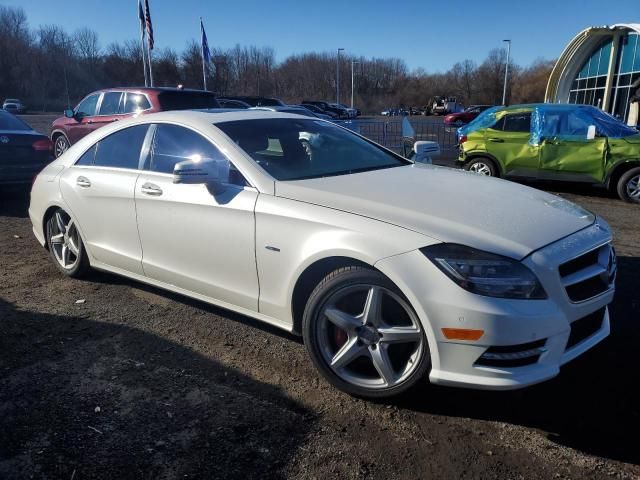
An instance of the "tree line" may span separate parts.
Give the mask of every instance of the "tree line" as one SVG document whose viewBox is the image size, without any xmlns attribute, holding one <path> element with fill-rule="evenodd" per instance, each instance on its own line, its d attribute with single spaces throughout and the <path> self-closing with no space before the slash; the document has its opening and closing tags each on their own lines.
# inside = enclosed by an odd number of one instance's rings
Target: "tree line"
<svg viewBox="0 0 640 480">
<path fill-rule="evenodd" d="M 135 86 L 144 84 L 140 40 L 129 40 L 101 46 L 97 33 L 87 27 L 70 33 L 56 25 L 41 25 L 31 30 L 24 8 L 0 6 L 0 98 L 15 97 L 22 99 L 31 110 L 56 111 L 69 105 L 73 106 L 86 94 L 96 89 L 117 86 Z M 341 101 L 348 104 L 351 94 L 351 69 L 353 60 L 355 83 L 355 103 L 362 111 L 371 113 L 395 106 L 424 106 L 433 95 L 456 96 L 464 105 L 501 103 L 506 60 L 504 49 L 493 49 L 479 65 L 470 59 L 457 63 L 445 73 L 429 73 L 422 69 L 410 71 L 402 58 L 369 58 L 340 55 L 340 83 Z M 237 45 L 229 49 L 211 48 L 213 64 L 208 70 L 207 88 L 217 93 L 274 96 L 292 104 L 308 98 L 334 101 L 336 94 L 336 72 L 338 59 L 336 53 L 307 53 L 289 56 L 278 63 L 273 48 Z M 153 51 L 153 73 L 155 86 L 173 86 L 182 85 L 186 88 L 202 88 L 202 69 L 200 44 L 192 39 L 181 52 L 168 48 Z M 540 60 L 525 68 L 511 62 L 508 89 L 508 103 L 522 103 L 543 101 L 547 80 L 554 62 Z"/>
</svg>

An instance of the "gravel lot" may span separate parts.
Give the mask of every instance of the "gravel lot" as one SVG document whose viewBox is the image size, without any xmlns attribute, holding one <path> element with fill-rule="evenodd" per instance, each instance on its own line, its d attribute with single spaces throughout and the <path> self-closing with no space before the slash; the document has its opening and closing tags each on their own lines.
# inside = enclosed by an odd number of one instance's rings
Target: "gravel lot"
<svg viewBox="0 0 640 480">
<path fill-rule="evenodd" d="M 364 402 L 340 393 L 319 378 L 298 339 L 237 314 L 108 274 L 96 273 L 88 280 L 70 280 L 60 275 L 33 236 L 27 216 L 28 190 L 0 191 L 0 391 L 0 478 L 84 479 L 89 478 L 297 478 L 306 479 L 345 478 L 413 479 L 422 478 L 526 479 L 551 478 L 640 478 L 640 406 L 637 387 L 640 302 L 640 209 L 611 198 L 598 189 L 545 183 L 534 186 L 557 192 L 604 216 L 613 227 L 619 258 L 618 290 L 612 308 L 612 334 L 605 342 L 562 369 L 561 377 L 541 385 L 517 392 L 485 392 L 424 386 L 391 403 Z M 28 116 L 36 128 L 46 132 L 34 116 Z"/>
</svg>

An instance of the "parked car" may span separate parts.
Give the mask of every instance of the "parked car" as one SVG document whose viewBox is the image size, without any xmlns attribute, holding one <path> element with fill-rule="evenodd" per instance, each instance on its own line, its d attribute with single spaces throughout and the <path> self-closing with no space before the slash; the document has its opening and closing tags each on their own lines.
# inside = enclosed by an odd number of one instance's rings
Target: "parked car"
<svg viewBox="0 0 640 480">
<path fill-rule="evenodd" d="M 640 203 L 640 133 L 594 106 L 565 104 L 531 104 L 488 109 L 468 125 L 458 130 L 460 153 L 458 161 L 464 168 L 484 175 L 506 177 L 527 177 L 573 181 L 604 185 L 628 202 Z"/>
<path fill-rule="evenodd" d="M 74 109 L 65 110 L 64 115 L 53 122 L 51 129 L 51 139 L 54 144 L 54 156 L 58 157 L 74 144 L 89 133 L 107 124 L 133 116 L 161 111 L 191 109 L 219 108 L 220 106 L 214 93 L 206 91 L 177 88 L 151 87 L 126 87 L 100 90 L 87 95 Z"/>
<path fill-rule="evenodd" d="M 515 183 L 412 162 L 338 125 L 281 113 L 242 111 L 219 113 L 186 111 L 159 113 L 113 123 L 86 136 L 38 175 L 33 186 L 29 213 L 35 235 L 62 274 L 78 278 L 94 267 L 233 310 L 303 336 L 305 347 L 320 373 L 332 384 L 350 394 L 372 398 L 393 396 L 421 382 L 426 375 L 436 384 L 499 390 L 524 387 L 557 376 L 562 365 L 585 352 L 610 334 L 608 305 L 613 299 L 616 268 L 611 232 L 605 221 L 563 198 Z M 301 143 L 308 137 L 311 156 Z"/>
<path fill-rule="evenodd" d="M 463 106 L 457 102 L 457 98 L 452 96 L 435 96 L 430 98 L 427 103 L 426 112 L 427 115 L 444 115 L 452 113 L 461 112 L 465 109 Z"/>
<path fill-rule="evenodd" d="M 48 137 L 35 131 L 27 124 L 7 111 L 0 110 L 0 185 L 30 183 L 38 172 L 53 159 L 52 154 L 52 144 Z"/>
<path fill-rule="evenodd" d="M 239 100 L 235 100 L 223 98 L 216 98 L 221 108 L 236 109 L 246 109 L 251 108 L 251 105 L 245 102 Z"/>
<path fill-rule="evenodd" d="M 241 101 L 247 104 L 252 107 L 263 106 L 285 106 L 286 104 L 279 99 L 275 98 L 268 97 L 252 96 L 230 96 L 226 95 L 219 98 L 225 100 L 232 100 Z"/>
<path fill-rule="evenodd" d="M 330 115 L 326 113 L 323 113 L 323 111 L 317 107 L 310 105 L 292 105 L 294 106 L 302 108 L 307 110 L 312 113 L 317 117 L 326 120 L 330 121 L 335 119 L 335 116 Z"/>
<path fill-rule="evenodd" d="M 328 102 L 322 101 L 305 100 L 301 102 L 303 106 L 310 105 L 314 105 L 320 108 L 323 112 L 323 113 L 335 116 L 335 118 L 340 119 L 349 119 L 348 113 L 345 108 L 340 107 L 336 107 Z"/>
<path fill-rule="evenodd" d="M 349 118 L 353 119 L 357 117 L 360 113 L 358 109 L 350 107 L 341 103 L 339 104 L 335 104 L 333 105 L 338 105 L 339 107 L 344 108 L 347 112 Z"/>
<path fill-rule="evenodd" d="M 455 113 L 449 114 L 444 117 L 444 124 L 448 126 L 460 126 L 465 125 L 469 123 L 476 118 L 479 114 L 488 109 L 492 107 L 491 105 L 475 105 L 466 109 L 462 112 Z"/>
<path fill-rule="evenodd" d="M 335 113 L 330 111 L 326 111 L 316 105 L 306 103 L 308 104 L 303 104 L 299 105 L 301 106 L 308 109 L 314 113 L 319 114 L 326 115 L 332 118 L 333 119 L 337 119 L 338 115 Z"/>
<path fill-rule="evenodd" d="M 18 99 L 6 99 L 3 103 L 2 108 L 7 111 L 11 113 L 17 114 L 21 114 L 26 113 L 26 106 Z"/>
<path fill-rule="evenodd" d="M 288 105 L 284 106 L 273 106 L 251 107 L 251 110 L 272 111 L 272 112 L 289 113 L 300 115 L 308 117 L 319 118 L 326 120 L 332 120 L 332 118 L 327 115 L 321 114 L 317 114 L 302 106 L 292 105 Z"/>
</svg>

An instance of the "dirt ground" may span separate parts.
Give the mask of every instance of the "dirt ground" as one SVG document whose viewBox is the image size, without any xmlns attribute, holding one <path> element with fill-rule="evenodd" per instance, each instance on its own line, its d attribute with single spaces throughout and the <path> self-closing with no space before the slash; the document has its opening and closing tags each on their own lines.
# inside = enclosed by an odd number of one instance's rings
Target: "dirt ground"
<svg viewBox="0 0 640 480">
<path fill-rule="evenodd" d="M 563 369 L 558 379 L 517 392 L 484 392 L 424 385 L 391 403 L 375 403 L 354 399 L 331 388 L 316 373 L 300 340 L 245 317 L 112 275 L 97 273 L 82 281 L 63 278 L 32 235 L 27 215 L 28 190 L 0 191 L 0 478 L 9 479 L 272 478 L 318 479 L 341 478 L 410 479 L 443 478 L 490 479 L 640 478 L 640 399 L 638 395 L 638 345 L 640 341 L 640 209 L 611 198 L 598 189 L 544 183 L 535 186 L 557 192 L 604 216 L 613 227 L 619 259 L 618 291 L 611 307 L 612 333 L 607 340 Z"/>
</svg>

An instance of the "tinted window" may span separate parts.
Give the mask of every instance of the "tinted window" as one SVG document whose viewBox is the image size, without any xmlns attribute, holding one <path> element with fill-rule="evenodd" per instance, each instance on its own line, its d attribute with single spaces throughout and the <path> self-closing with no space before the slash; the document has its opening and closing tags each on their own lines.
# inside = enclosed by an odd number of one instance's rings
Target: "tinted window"
<svg viewBox="0 0 640 480">
<path fill-rule="evenodd" d="M 510 132 L 530 132 L 531 117 L 531 113 L 524 113 L 520 114 L 516 114 L 506 115 L 503 119 L 503 125 L 502 130 Z"/>
<path fill-rule="evenodd" d="M 197 109 L 220 108 L 214 94 L 206 92 L 174 91 L 166 91 L 159 94 L 158 99 L 162 110 L 174 110 Z"/>
<path fill-rule="evenodd" d="M 99 115 L 113 115 L 118 113 L 119 104 L 120 102 L 121 92 L 106 92 L 103 96 L 99 111 Z"/>
<path fill-rule="evenodd" d="M 95 158 L 94 165 L 98 166 L 137 169 L 138 167 L 141 149 L 146 133 L 148 129 L 148 125 L 137 125 L 117 132 L 105 138 L 98 143 Z"/>
<path fill-rule="evenodd" d="M 86 98 L 77 106 L 75 111 L 76 115 L 81 116 L 92 116 L 96 114 L 96 108 L 99 96 L 99 94 L 93 94 Z"/>
<path fill-rule="evenodd" d="M 126 96 L 124 104 L 123 113 L 135 113 L 151 108 L 151 106 L 148 100 L 145 96 L 141 94 L 131 93 L 125 93 Z"/>
<path fill-rule="evenodd" d="M 149 170 L 161 173 L 173 173 L 176 163 L 190 159 L 199 158 L 203 161 L 221 160 L 229 162 L 226 158 L 214 145 L 201 135 L 189 129 L 174 125 L 158 124 L 155 133 Z M 240 185 L 246 185 L 245 181 L 239 172 L 230 164 L 230 174 L 229 183 Z"/>
<path fill-rule="evenodd" d="M 261 119 L 216 123 L 216 126 L 226 134 L 271 175 L 278 180 L 292 180 L 348 174 L 359 172 L 407 165 L 407 162 L 346 130 L 326 122 L 304 118 L 298 119 Z"/>
<path fill-rule="evenodd" d="M 19 130 L 24 131 L 31 130 L 31 128 L 21 120 L 9 113 L 4 112 L 0 112 L 0 130 Z"/>
<path fill-rule="evenodd" d="M 76 165 L 93 165 L 94 163 L 94 157 L 96 149 L 96 145 L 92 147 L 80 157 L 76 163 Z"/>
</svg>

